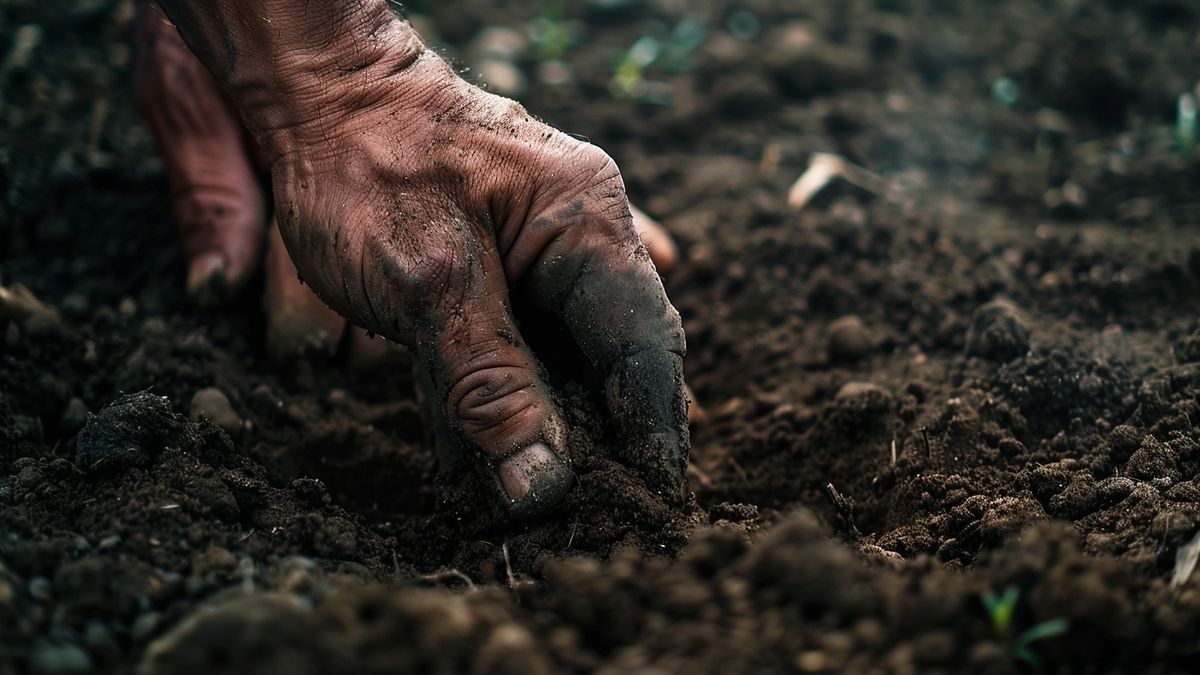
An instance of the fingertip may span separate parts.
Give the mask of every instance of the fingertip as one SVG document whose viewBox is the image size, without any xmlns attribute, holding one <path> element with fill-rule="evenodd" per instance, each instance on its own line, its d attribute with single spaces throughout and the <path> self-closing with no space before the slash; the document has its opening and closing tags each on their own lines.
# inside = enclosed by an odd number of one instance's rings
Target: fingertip
<svg viewBox="0 0 1200 675">
<path fill-rule="evenodd" d="M 637 469 L 664 490 L 675 489 L 684 475 L 690 448 L 690 438 L 687 416 L 687 400 L 682 377 L 682 359 L 678 354 L 665 350 L 646 350 L 619 360 L 610 371 L 607 389 L 608 405 L 625 439 L 625 461 Z"/>
<path fill-rule="evenodd" d="M 657 270 L 661 275 L 670 272 L 676 265 L 678 261 L 678 250 L 673 240 L 664 227 L 647 214 L 631 204 L 630 208 L 634 227 L 650 256 Z"/>
<path fill-rule="evenodd" d="M 226 299 L 230 285 L 228 275 L 228 263 L 224 256 L 217 252 L 205 252 L 194 257 L 189 261 L 186 288 L 188 295 L 201 306 L 210 306 L 218 303 Z"/>
<path fill-rule="evenodd" d="M 497 466 L 496 475 L 507 502 L 506 509 L 511 516 L 522 519 L 543 515 L 562 501 L 570 487 L 573 476 L 568 464 L 545 444 L 541 442 L 536 442 L 502 460 Z"/>
<path fill-rule="evenodd" d="M 657 271 L 661 274 L 665 274 L 670 272 L 674 269 L 678 262 L 678 254 L 674 249 L 673 244 L 668 248 L 662 245 L 655 245 L 645 239 L 643 239 L 648 251 Z"/>
</svg>

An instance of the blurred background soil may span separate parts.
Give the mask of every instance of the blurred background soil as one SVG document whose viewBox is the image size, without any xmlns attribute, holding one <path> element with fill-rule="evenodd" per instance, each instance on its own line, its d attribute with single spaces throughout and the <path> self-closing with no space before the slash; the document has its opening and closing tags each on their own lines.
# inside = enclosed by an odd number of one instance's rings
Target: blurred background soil
<svg viewBox="0 0 1200 675">
<path fill-rule="evenodd" d="M 2 0 L 0 10 L 0 315 L 0 673 L 357 672 L 1189 672 L 1200 659 L 1200 580 L 1187 565 L 1200 511 L 1200 156 L 1186 98 L 1200 96 L 1200 7 L 1184 0 L 955 2 L 936 0 L 852 0 L 845 2 L 626 0 L 409 2 L 411 20 L 468 78 L 524 102 L 535 115 L 601 145 L 621 164 L 632 199 L 674 233 L 684 259 L 665 281 L 688 331 L 687 378 L 704 413 L 693 426 L 692 499 L 665 502 L 604 452 L 604 425 L 578 383 L 564 383 L 579 442 L 596 450 L 576 459 L 580 482 L 557 515 L 522 528 L 504 524 L 440 486 L 406 357 L 367 373 L 325 356 L 274 364 L 264 354 L 260 286 L 220 311 L 201 311 L 187 302 L 162 165 L 130 102 L 129 2 Z M 801 208 L 788 207 L 788 191 L 816 153 L 832 153 L 868 172 L 867 188 L 837 178 Z"/>
</svg>

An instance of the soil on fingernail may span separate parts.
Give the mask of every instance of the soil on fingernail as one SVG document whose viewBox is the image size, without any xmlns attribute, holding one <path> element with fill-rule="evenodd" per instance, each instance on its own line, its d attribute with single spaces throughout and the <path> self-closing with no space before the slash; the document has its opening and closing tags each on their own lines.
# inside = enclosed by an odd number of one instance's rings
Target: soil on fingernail
<svg viewBox="0 0 1200 675">
<path fill-rule="evenodd" d="M 0 673 L 361 672 L 897 672 L 1192 672 L 1199 656 L 1200 578 L 1189 562 L 1200 523 L 1200 232 L 1195 228 L 1200 162 L 1178 111 L 1200 77 L 1195 41 L 1200 15 L 1189 2 L 575 2 L 549 17 L 542 2 L 464 0 L 408 6 L 449 57 L 502 59 L 528 78 L 523 102 L 533 114 L 588 136 L 618 159 L 629 193 L 675 236 L 681 260 L 665 281 L 688 331 L 687 380 L 706 413 L 693 428 L 687 495 L 653 487 L 618 459 L 644 452 L 610 427 L 598 377 L 545 320 L 519 313 L 522 332 L 539 351 L 564 418 L 575 485 L 559 505 L 532 521 L 497 518 L 475 473 L 440 480 L 406 357 L 370 371 L 318 352 L 278 364 L 265 357 L 261 278 L 214 310 L 199 310 L 184 288 L 186 264 L 171 219 L 168 182 L 123 87 L 131 54 L 121 39 L 128 2 L 15 2 L 4 6 L 0 178 L 0 287 L 9 290 L 0 322 Z M 794 212 L 785 197 L 814 152 L 833 152 L 885 181 L 873 188 L 836 183 Z"/>
</svg>

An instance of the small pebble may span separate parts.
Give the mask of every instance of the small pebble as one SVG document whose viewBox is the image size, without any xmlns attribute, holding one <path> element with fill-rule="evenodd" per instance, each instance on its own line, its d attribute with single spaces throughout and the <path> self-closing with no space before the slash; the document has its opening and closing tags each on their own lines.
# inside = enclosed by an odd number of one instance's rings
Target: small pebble
<svg viewBox="0 0 1200 675">
<path fill-rule="evenodd" d="M 198 391 L 191 400 L 189 408 L 189 418 L 196 422 L 203 416 L 235 438 L 242 432 L 243 426 L 242 419 L 234 410 L 229 400 L 222 391 L 214 387 L 208 387 Z"/>
<path fill-rule="evenodd" d="M 498 26 L 484 28 L 467 49 L 472 60 L 477 60 L 489 58 L 510 61 L 517 59 L 526 48 L 529 41 L 523 33 L 512 29 Z"/>
<path fill-rule="evenodd" d="M 862 319 L 854 315 L 850 315 L 838 319 L 831 323 L 828 329 L 828 336 L 827 347 L 830 358 L 834 360 L 858 360 L 869 354 L 874 348 L 874 338 Z"/>
<path fill-rule="evenodd" d="M 146 612 L 138 616 L 131 628 L 130 636 L 136 642 L 144 642 L 152 636 L 158 627 L 160 620 L 159 614 L 155 612 Z"/>
<path fill-rule="evenodd" d="M 77 317 L 81 317 L 87 314 L 90 308 L 90 304 L 86 295 L 75 292 L 65 296 L 60 304 L 60 309 L 66 313 Z"/>
<path fill-rule="evenodd" d="M 966 351 L 968 355 L 979 356 L 999 361 L 1008 361 L 1024 354 L 1029 350 L 1030 331 L 1015 305 L 1008 300 L 998 299 L 981 306 L 974 314 L 966 338 Z"/>
<path fill-rule="evenodd" d="M 553 60 L 538 63 L 536 69 L 536 75 L 538 82 L 544 85 L 556 87 L 570 85 L 575 78 L 570 65 L 563 61 Z"/>
<path fill-rule="evenodd" d="M 64 431 L 71 432 L 75 432 L 82 428 L 87 419 L 88 409 L 85 403 L 78 397 L 72 397 L 67 403 L 63 410 L 59 422 L 60 428 Z"/>
<path fill-rule="evenodd" d="M 158 317 L 153 317 L 145 320 L 142 325 L 142 333 L 147 337 L 160 337 L 167 336 L 169 332 L 166 322 L 162 319 Z"/>
<path fill-rule="evenodd" d="M 14 71 L 24 70 L 30 66 L 34 52 L 42 42 L 43 36 L 43 29 L 37 23 L 28 23 L 17 28 L 12 39 L 12 46 L 3 65 L 4 74 Z"/>
<path fill-rule="evenodd" d="M 91 672 L 93 668 L 93 663 L 87 652 L 77 646 L 68 644 L 56 645 L 42 642 L 34 651 L 30 661 L 31 672 L 37 675 L 72 675 Z"/>
<path fill-rule="evenodd" d="M 881 387 L 873 383 L 865 382 L 848 382 L 840 387 L 835 396 L 836 400 L 847 399 L 870 394 L 878 394 L 885 397 L 891 396 Z"/>
<path fill-rule="evenodd" d="M 518 97 L 525 92 L 526 78 L 520 69 L 512 62 L 493 58 L 490 58 L 477 63 L 476 68 L 479 77 L 488 87 L 492 92 L 509 97 Z"/>
<path fill-rule="evenodd" d="M 84 643 L 90 652 L 98 656 L 101 660 L 114 661 L 119 657 L 120 651 L 110 631 L 101 621 L 93 620 L 87 626 L 84 633 Z"/>
<path fill-rule="evenodd" d="M 132 317 L 137 311 L 137 304 L 131 297 L 123 297 L 118 305 L 117 310 L 120 315 L 126 317 Z"/>
<path fill-rule="evenodd" d="M 1180 363 L 1193 363 L 1200 362 L 1200 329 L 1191 334 L 1182 338 L 1175 344 L 1173 349 L 1176 359 Z"/>
<path fill-rule="evenodd" d="M 229 572 L 237 567 L 237 559 L 232 553 L 223 547 L 214 546 L 194 556 L 192 563 L 192 574 L 203 576 L 213 573 Z"/>
<path fill-rule="evenodd" d="M 50 581 L 44 577 L 39 576 L 31 579 L 28 583 L 27 589 L 29 594 L 32 599 L 38 602 L 45 602 L 51 599 L 52 591 L 52 587 Z"/>
</svg>

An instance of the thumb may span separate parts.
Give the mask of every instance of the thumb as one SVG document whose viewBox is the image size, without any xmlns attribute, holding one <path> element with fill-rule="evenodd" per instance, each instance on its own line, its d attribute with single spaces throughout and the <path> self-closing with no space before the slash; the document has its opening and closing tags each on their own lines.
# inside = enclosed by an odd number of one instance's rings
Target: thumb
<svg viewBox="0 0 1200 675">
<path fill-rule="evenodd" d="M 447 424 L 467 459 L 481 471 L 485 481 L 492 485 L 504 511 L 521 518 L 545 512 L 559 502 L 570 486 L 572 475 L 567 459 L 566 428 L 539 375 L 535 362 L 512 317 L 506 279 L 494 246 L 477 255 L 429 254 L 444 257 L 428 267 L 441 270 L 435 276 L 442 281 L 442 288 L 430 289 L 437 298 L 425 304 L 435 309 L 423 313 L 425 319 L 416 321 L 413 340 L 417 358 L 433 383 L 435 407 L 442 403 Z"/>
</svg>

